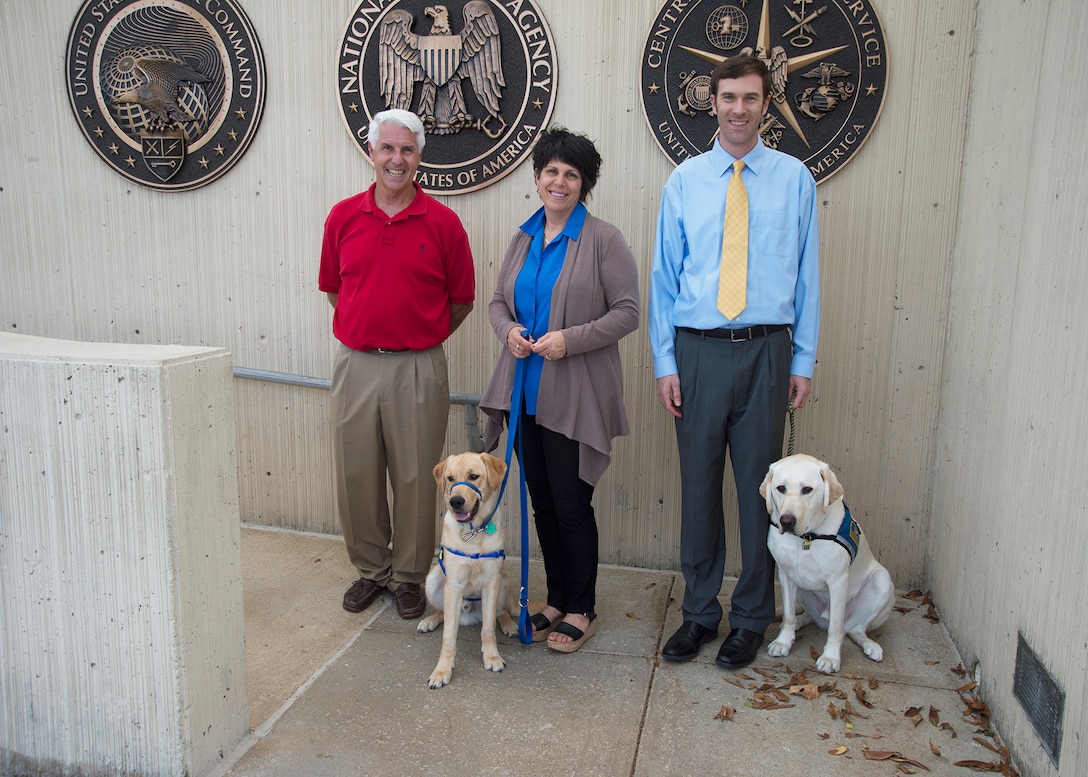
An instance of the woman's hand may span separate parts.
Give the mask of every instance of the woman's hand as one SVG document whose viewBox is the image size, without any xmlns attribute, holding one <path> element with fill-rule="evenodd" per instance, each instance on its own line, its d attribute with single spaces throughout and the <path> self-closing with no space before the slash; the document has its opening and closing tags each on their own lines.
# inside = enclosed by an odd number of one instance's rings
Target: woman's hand
<svg viewBox="0 0 1088 777">
<path fill-rule="evenodd" d="M 564 335 L 560 331 L 548 332 L 531 345 L 533 352 L 543 356 L 548 360 L 557 360 L 563 358 L 567 353 Z"/>
<path fill-rule="evenodd" d="M 508 348 L 515 358 L 519 359 L 528 357 L 533 347 L 533 341 L 531 337 L 526 337 L 529 333 L 519 324 L 509 330 L 506 340 Z"/>
</svg>

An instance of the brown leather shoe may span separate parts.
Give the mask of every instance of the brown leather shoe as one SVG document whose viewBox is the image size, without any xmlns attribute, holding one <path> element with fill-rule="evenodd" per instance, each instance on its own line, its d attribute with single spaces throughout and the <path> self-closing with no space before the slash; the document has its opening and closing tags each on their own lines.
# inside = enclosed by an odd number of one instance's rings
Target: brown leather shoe
<svg viewBox="0 0 1088 777">
<path fill-rule="evenodd" d="M 361 578 L 352 584 L 346 592 L 343 599 L 343 609 L 355 613 L 361 612 L 371 605 L 383 588 L 376 582 L 365 578 Z"/>
<path fill-rule="evenodd" d="M 399 584 L 394 592 L 398 615 L 404 619 L 412 619 L 420 617 L 426 609 L 426 603 L 420 584 L 404 582 Z"/>
</svg>

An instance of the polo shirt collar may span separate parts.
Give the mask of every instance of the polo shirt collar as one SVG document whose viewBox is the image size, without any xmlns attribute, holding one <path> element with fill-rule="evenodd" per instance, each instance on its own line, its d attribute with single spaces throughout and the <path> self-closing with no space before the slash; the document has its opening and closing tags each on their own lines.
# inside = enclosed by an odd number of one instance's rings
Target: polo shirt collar
<svg viewBox="0 0 1088 777">
<path fill-rule="evenodd" d="M 396 220 L 415 215 L 424 215 L 427 211 L 427 199 L 418 183 L 414 180 L 412 184 L 416 192 L 410 205 L 391 219 Z M 374 182 L 364 193 L 359 206 L 360 210 L 369 213 L 381 213 L 387 216 L 376 204 L 374 194 L 377 186 Z"/>
</svg>

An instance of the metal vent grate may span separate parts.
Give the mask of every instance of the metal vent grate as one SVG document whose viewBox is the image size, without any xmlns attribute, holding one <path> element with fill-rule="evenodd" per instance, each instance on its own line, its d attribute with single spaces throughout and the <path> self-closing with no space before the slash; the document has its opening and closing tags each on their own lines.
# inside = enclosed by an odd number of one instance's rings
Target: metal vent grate
<svg viewBox="0 0 1088 777">
<path fill-rule="evenodd" d="M 1058 767 L 1062 740 L 1065 694 L 1054 678 L 1045 668 L 1039 658 L 1026 641 L 1022 633 L 1018 632 L 1018 639 L 1013 686 L 1013 692 L 1034 728 L 1054 766 Z"/>
</svg>

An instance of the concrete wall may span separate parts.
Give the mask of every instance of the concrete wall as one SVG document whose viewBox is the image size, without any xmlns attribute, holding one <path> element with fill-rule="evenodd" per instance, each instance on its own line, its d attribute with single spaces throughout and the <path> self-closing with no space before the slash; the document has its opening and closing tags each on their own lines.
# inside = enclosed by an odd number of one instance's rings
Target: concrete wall
<svg viewBox="0 0 1088 777">
<path fill-rule="evenodd" d="M 177 346 L 95 345 L 0 333 L 0 637 L 0 774 L 167 776 L 204 774 L 241 740 L 248 729 L 234 420 L 229 353 L 222 349 Z"/>
<path fill-rule="evenodd" d="M 1088 589 L 1082 461 L 1088 411 L 1079 394 L 1086 376 L 1084 334 L 1088 252 L 1085 229 L 1088 197 L 1083 174 L 1088 167 L 1088 72 L 1074 57 L 1088 32 L 1088 3 L 1066 0 L 1023 4 L 1015 0 L 980 3 L 972 81 L 964 89 L 969 115 L 949 309 L 948 337 L 937 435 L 931 450 L 933 485 L 926 579 L 940 605 L 945 623 L 969 666 L 979 663 L 983 692 L 1027 775 L 1082 775 L 1088 771 L 1086 656 Z M 1060 768 L 1054 768 L 1012 692 L 1018 633 L 1022 634 L 1066 696 Z"/>
</svg>

